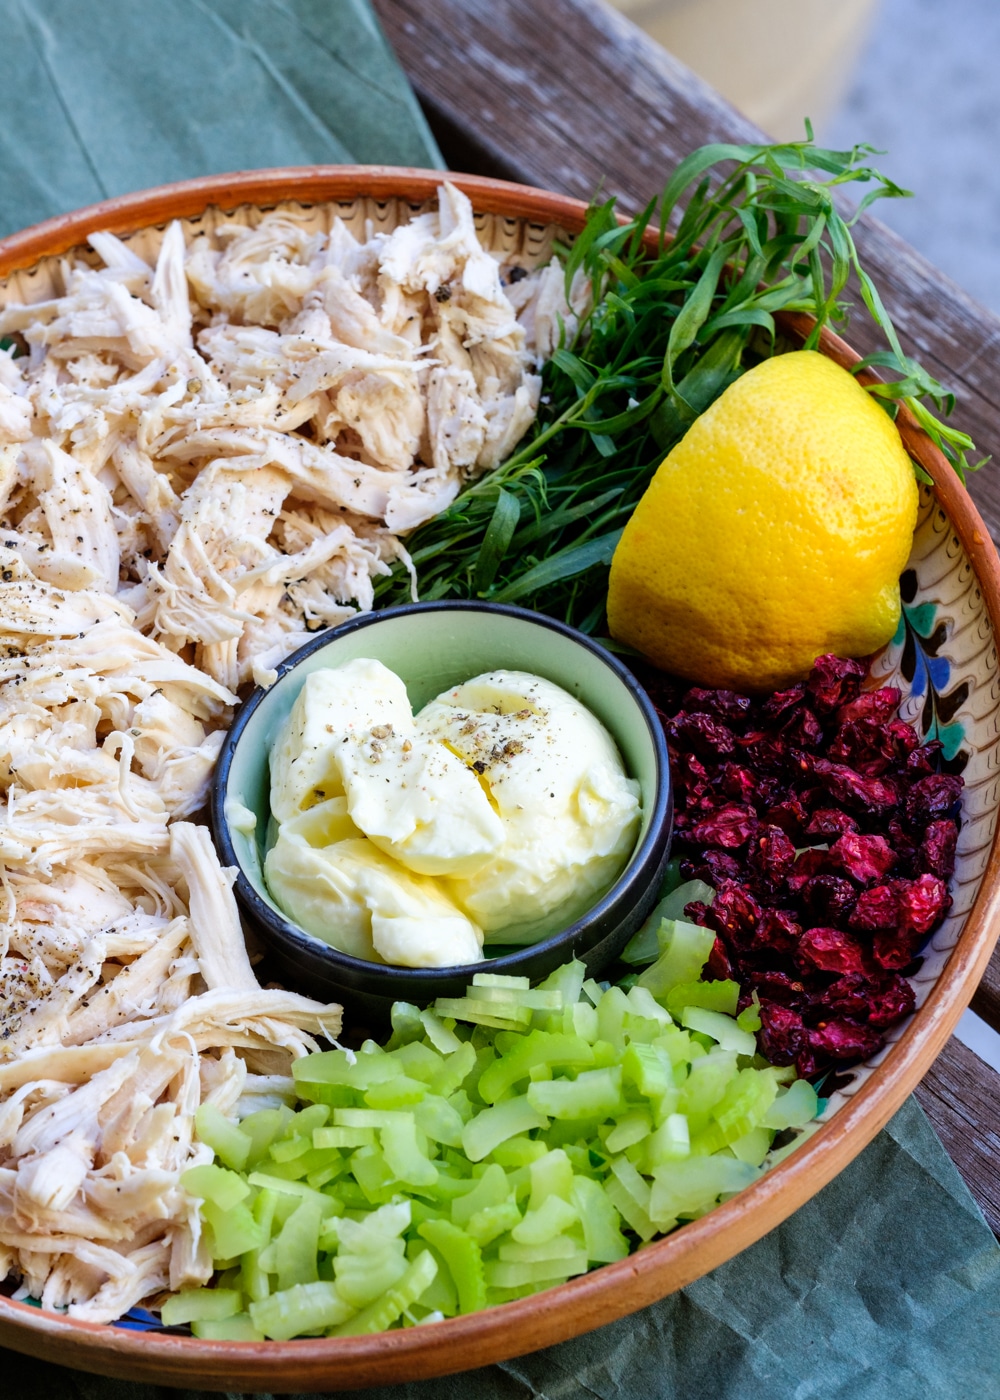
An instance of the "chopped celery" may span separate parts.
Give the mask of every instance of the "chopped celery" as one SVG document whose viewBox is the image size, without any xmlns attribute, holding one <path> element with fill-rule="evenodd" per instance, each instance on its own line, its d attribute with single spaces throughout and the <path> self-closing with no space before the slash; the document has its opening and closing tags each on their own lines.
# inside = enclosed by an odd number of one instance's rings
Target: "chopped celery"
<svg viewBox="0 0 1000 1400">
<path fill-rule="evenodd" d="M 678 886 L 660 900 L 644 923 L 626 946 L 621 955 L 624 961 L 637 966 L 653 961 L 661 951 L 660 931 L 663 921 L 683 919 L 685 906 L 690 902 L 699 901 L 711 904 L 715 895 L 713 887 L 700 880 L 692 880 Z"/>
<path fill-rule="evenodd" d="M 771 1150 L 775 1132 L 809 1125 L 818 1107 L 815 1091 L 789 1069 L 765 1068 L 756 1052 L 757 1004 L 735 1016 L 740 991 L 734 982 L 697 980 L 714 935 L 680 919 L 690 888 L 664 903 L 659 959 L 626 990 L 589 979 L 581 963 L 564 964 L 533 990 L 525 979 L 478 972 L 465 997 L 441 999 L 427 1011 L 397 1003 L 387 1047 L 367 1040 L 358 1053 L 337 1049 L 303 1057 L 292 1066 L 301 1107 L 264 1108 L 237 1124 L 208 1104 L 199 1109 L 197 1129 L 218 1160 L 186 1171 L 181 1183 L 198 1201 L 218 1273 L 215 1286 L 187 1291 L 167 1301 L 163 1318 L 189 1322 L 198 1335 L 223 1339 L 360 1334 L 462 1313 L 528 1294 L 612 1260 L 738 1191 L 789 1149 Z"/>
</svg>

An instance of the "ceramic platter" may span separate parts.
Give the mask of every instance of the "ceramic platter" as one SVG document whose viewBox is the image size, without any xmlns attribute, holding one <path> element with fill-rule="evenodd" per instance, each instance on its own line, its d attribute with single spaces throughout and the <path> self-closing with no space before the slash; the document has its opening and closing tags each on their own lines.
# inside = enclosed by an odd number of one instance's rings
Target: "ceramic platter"
<svg viewBox="0 0 1000 1400">
<path fill-rule="evenodd" d="M 0 1298 L 0 1344 L 79 1369 L 181 1386 L 250 1391 L 327 1391 L 418 1379 L 477 1367 L 561 1341 L 644 1307 L 699 1277 L 760 1238 L 821 1189 L 871 1140 L 907 1097 L 945 1043 L 982 976 L 996 937 L 1000 907 L 1000 859 L 996 839 L 1000 784 L 1000 686 L 996 638 L 1000 623 L 1000 567 L 986 527 L 948 464 L 913 422 L 904 417 L 899 425 L 909 451 L 935 482 L 923 489 L 913 552 L 902 582 L 904 612 L 898 635 L 874 663 L 874 680 L 902 688 L 902 712 L 926 738 L 940 738 L 949 769 L 961 772 L 966 782 L 951 914 L 931 940 L 915 983 L 917 1012 L 891 1033 L 885 1050 L 857 1069 L 830 1100 L 822 1122 L 799 1149 L 741 1194 L 637 1254 L 539 1294 L 468 1316 L 374 1336 L 257 1343 L 216 1342 L 75 1321 Z M 167 221 L 180 218 L 187 237 L 214 234 L 229 221 L 254 222 L 274 207 L 313 230 L 326 230 L 337 215 L 360 235 L 366 222 L 388 231 L 434 201 L 438 173 L 384 168 L 316 167 L 239 174 L 189 182 L 118 199 L 60 218 L 0 242 L 0 300 L 37 301 L 51 294 L 59 254 L 81 246 L 90 232 L 109 228 L 152 262 Z M 585 204 L 553 194 L 492 180 L 454 177 L 476 208 L 481 238 L 487 247 L 530 268 L 548 259 L 555 238 L 583 227 Z M 844 342 L 825 334 L 821 349 L 846 366 L 858 358 Z M 792 342 L 804 339 L 809 324 L 792 316 L 783 326 Z"/>
</svg>

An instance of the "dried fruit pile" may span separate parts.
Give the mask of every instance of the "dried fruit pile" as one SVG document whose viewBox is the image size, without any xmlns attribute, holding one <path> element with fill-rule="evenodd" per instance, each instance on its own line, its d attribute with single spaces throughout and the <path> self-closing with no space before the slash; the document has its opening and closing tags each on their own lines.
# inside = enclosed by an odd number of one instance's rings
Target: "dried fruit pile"
<svg viewBox="0 0 1000 1400">
<path fill-rule="evenodd" d="M 912 727 L 898 717 L 898 689 L 860 690 L 867 669 L 857 661 L 819 657 L 808 680 L 756 700 L 723 689 L 690 688 L 650 669 L 642 677 L 662 717 L 671 752 L 676 806 L 674 854 L 681 857 L 681 874 L 716 886 L 715 903 L 687 905 L 686 916 L 717 932 L 708 975 L 739 980 L 744 1004 L 756 993 L 761 1009 L 760 1049 L 773 1064 L 794 1064 L 802 1076 L 863 1059 L 883 1047 L 885 1030 L 914 1010 L 914 993 L 906 977 L 919 967 L 918 951 L 952 904 L 946 884 L 954 869 L 962 779 L 939 771 L 939 743 L 921 743 Z"/>
</svg>

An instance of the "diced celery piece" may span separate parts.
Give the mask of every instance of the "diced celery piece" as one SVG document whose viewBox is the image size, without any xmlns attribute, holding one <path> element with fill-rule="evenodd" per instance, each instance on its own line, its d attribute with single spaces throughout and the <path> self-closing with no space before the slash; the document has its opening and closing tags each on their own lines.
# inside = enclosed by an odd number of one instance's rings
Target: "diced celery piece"
<svg viewBox="0 0 1000 1400">
<path fill-rule="evenodd" d="M 296 1112 L 287 1129 L 288 1134 L 307 1137 L 311 1137 L 314 1130 L 326 1124 L 330 1117 L 330 1110 L 328 1106 L 321 1104 L 311 1104 Z"/>
<path fill-rule="evenodd" d="M 249 1250 L 242 1256 L 240 1282 L 242 1290 L 250 1301 L 259 1301 L 268 1296 L 271 1290 L 267 1272 L 260 1264 L 263 1248 Z M 269 1242 L 273 1226 L 278 1198 L 275 1192 L 269 1189 L 262 1189 L 258 1193 L 253 1205 L 252 1214 L 261 1231 L 261 1238 Z"/>
<path fill-rule="evenodd" d="M 568 1157 L 562 1149 L 553 1149 L 531 1163 L 529 1168 L 530 1190 L 529 1209 L 538 1210 L 546 1200 L 556 1195 L 566 1201 L 570 1201 L 573 1182 L 573 1169 Z"/>
<path fill-rule="evenodd" d="M 510 1002 L 496 1003 L 492 1001 L 476 999 L 468 996 L 464 998 L 438 998 L 433 1005 L 438 1014 L 478 1025 L 501 1029 L 513 1029 L 531 1024 L 532 1010 Z"/>
<path fill-rule="evenodd" d="M 711 981 L 699 981 L 680 984 L 674 987 L 667 993 L 666 1003 L 669 1013 L 683 1024 L 681 1013 L 684 1007 L 701 1007 L 732 1017 L 736 1016 L 740 990 L 738 983 L 730 979 Z"/>
<path fill-rule="evenodd" d="M 531 1083 L 525 1092 L 529 1103 L 539 1112 L 556 1119 L 609 1118 L 625 1110 L 622 1095 L 622 1069 L 618 1066 L 610 1068 L 583 1071 L 573 1080 L 563 1079 Z"/>
<path fill-rule="evenodd" d="M 335 1127 L 382 1129 L 391 1123 L 400 1119 L 412 1117 L 410 1114 L 397 1110 L 361 1108 L 336 1108 L 334 1112 L 334 1123 Z"/>
<path fill-rule="evenodd" d="M 501 1235 L 513 1229 L 522 1218 L 521 1213 L 513 1196 L 497 1205 L 484 1207 L 473 1214 L 465 1227 L 468 1234 L 483 1248 Z"/>
<path fill-rule="evenodd" d="M 619 1052 L 623 1050 L 625 1045 L 625 1018 L 631 1008 L 626 995 L 619 987 L 612 986 L 604 993 L 597 1007 L 600 1039 L 609 1043 Z"/>
<path fill-rule="evenodd" d="M 744 1188 L 759 1176 L 759 1169 L 731 1157 L 717 1156 L 692 1158 L 658 1167 L 654 1170 L 649 1209 L 650 1218 L 662 1228 L 667 1228 L 681 1217 L 696 1217 L 704 1213 L 723 1195 L 728 1195 Z"/>
<path fill-rule="evenodd" d="M 473 975 L 472 984 L 478 988 L 490 988 L 508 992 L 520 992 L 530 990 L 530 979 L 526 976 L 522 976 L 482 972 Z"/>
<path fill-rule="evenodd" d="M 286 1138 L 272 1144 L 269 1150 L 269 1155 L 273 1161 L 281 1163 L 291 1162 L 307 1153 L 313 1146 L 312 1137 L 297 1136 Z"/>
<path fill-rule="evenodd" d="M 483 1111 L 463 1126 L 462 1146 L 469 1159 L 474 1162 L 482 1160 L 506 1139 L 532 1130 L 548 1126 L 548 1119 L 532 1105 L 526 1096 L 517 1096 Z"/>
<path fill-rule="evenodd" d="M 630 941 L 620 956 L 632 966 L 650 962 L 657 957 L 661 949 L 658 935 L 663 921 L 683 919 L 686 904 L 696 901 L 712 904 L 715 894 L 713 887 L 700 880 L 690 880 L 678 886 L 660 900 L 644 923 Z"/>
<path fill-rule="evenodd" d="M 421 1149 L 417 1140 L 417 1128 L 412 1116 L 399 1113 L 381 1129 L 381 1143 L 386 1162 L 399 1181 L 415 1187 L 427 1187 L 437 1182 L 437 1168 Z"/>
<path fill-rule="evenodd" d="M 731 1016 L 697 1006 L 685 1006 L 678 1017 L 686 1028 L 711 1036 L 725 1050 L 733 1051 L 739 1054 L 751 1056 L 756 1052 L 756 1040 L 750 1032 L 741 1030 Z"/>
<path fill-rule="evenodd" d="M 297 1197 L 302 1200 L 312 1200 L 320 1206 L 322 1215 L 333 1213 L 333 1206 L 329 1197 L 302 1182 L 284 1179 L 262 1172 L 252 1172 L 248 1179 L 251 1185 L 272 1190 L 280 1196 Z"/>
<path fill-rule="evenodd" d="M 637 1015 L 656 1022 L 660 1026 L 672 1025 L 672 1018 L 668 1010 L 664 1009 L 646 987 L 636 984 L 631 987 L 626 994 L 630 1005 Z"/>
<path fill-rule="evenodd" d="M 681 1086 L 679 1109 L 688 1115 L 692 1129 L 697 1130 L 706 1123 L 714 1107 L 721 1099 L 729 1083 L 737 1074 L 735 1053 L 720 1048 L 700 1058 L 693 1059 L 687 1081 Z"/>
<path fill-rule="evenodd" d="M 389 1327 L 409 1308 L 418 1301 L 433 1282 L 438 1268 L 437 1260 L 429 1250 L 420 1254 L 408 1267 L 400 1279 L 386 1291 L 382 1298 L 374 1302 L 341 1325 L 333 1329 L 333 1335 L 358 1335 L 383 1331 Z"/>
<path fill-rule="evenodd" d="M 285 1106 L 278 1108 L 263 1109 L 249 1115 L 240 1121 L 240 1130 L 251 1138 L 251 1150 L 245 1167 L 253 1169 L 266 1155 L 271 1144 L 283 1135 L 293 1116 L 292 1110 Z"/>
<path fill-rule="evenodd" d="M 546 1155 L 548 1150 L 543 1142 L 537 1141 L 524 1136 L 515 1136 L 498 1144 L 489 1155 L 504 1168 L 522 1168 Z"/>
<path fill-rule="evenodd" d="M 772 1130 L 762 1127 L 753 1129 L 742 1137 L 729 1144 L 730 1149 L 737 1159 L 753 1166 L 760 1166 L 764 1161 L 768 1153 L 773 1135 Z"/>
<path fill-rule="evenodd" d="M 263 1232 L 246 1205 L 237 1203 L 224 1210 L 212 1201 L 206 1200 L 201 1207 L 201 1213 L 206 1222 L 211 1226 L 214 1243 L 213 1258 L 217 1260 L 234 1260 L 248 1251 L 259 1248 L 264 1242 Z"/>
<path fill-rule="evenodd" d="M 682 1159 L 690 1155 L 690 1137 L 688 1119 L 684 1114 L 670 1113 L 644 1144 L 644 1158 L 648 1169 L 666 1162 Z"/>
<path fill-rule="evenodd" d="M 564 1005 L 568 1007 L 579 1001 L 584 981 L 587 975 L 585 965 L 576 959 L 559 966 L 539 984 L 539 989 L 547 991 L 557 990 L 562 993 Z"/>
<path fill-rule="evenodd" d="M 459 1050 L 463 1043 L 430 1008 L 419 1011 L 419 1016 L 425 1032 L 426 1038 L 437 1051 L 444 1055 L 451 1054 Z"/>
<path fill-rule="evenodd" d="M 314 1084 L 331 1084 L 349 1086 L 354 1089 L 363 1090 L 396 1077 L 402 1070 L 396 1056 L 380 1052 L 376 1054 L 355 1054 L 342 1049 L 307 1055 L 293 1061 L 292 1072 L 297 1088 L 300 1092 Z"/>
<path fill-rule="evenodd" d="M 535 1245 L 552 1240 L 576 1223 L 578 1218 L 576 1207 L 558 1196 L 550 1195 L 535 1209 L 529 1209 L 522 1220 L 512 1230 L 512 1238 L 520 1244 Z M 500 1247 L 500 1256 L 506 1258 L 511 1256 L 504 1254 L 504 1247 Z"/>
<path fill-rule="evenodd" d="M 161 1307 L 161 1319 L 165 1327 L 171 1327 L 199 1320 L 219 1320 L 231 1317 L 242 1310 L 242 1296 L 239 1289 L 214 1288 L 194 1288 L 184 1290 L 167 1298 Z"/>
<path fill-rule="evenodd" d="M 479 1081 L 479 1092 L 485 1103 L 495 1103 L 503 1093 L 520 1081 L 529 1077 L 531 1069 L 541 1064 L 554 1068 L 569 1068 L 582 1069 L 593 1065 L 595 1060 L 594 1049 L 580 1035 L 534 1030 L 524 1037 L 520 1037 L 517 1046 L 505 1055 L 493 1061 L 484 1071 Z"/>
<path fill-rule="evenodd" d="M 312 1138 L 313 1146 L 317 1149 L 350 1149 L 367 1145 L 374 1145 L 376 1138 L 375 1128 L 361 1127 L 328 1126 L 315 1129 Z"/>
<path fill-rule="evenodd" d="M 437 1268 L 437 1272 L 432 1282 L 421 1295 L 420 1306 L 436 1311 L 441 1316 L 453 1317 L 458 1313 L 459 1307 L 457 1290 L 442 1256 L 428 1242 L 415 1238 L 407 1244 L 407 1258 L 412 1261 L 417 1258 L 421 1252 L 429 1251 L 433 1254 Z"/>
<path fill-rule="evenodd" d="M 438 1095 L 426 1094 L 422 1101 L 413 1106 L 413 1118 L 420 1131 L 433 1141 L 452 1147 L 460 1146 L 464 1120 L 457 1110 L 444 1098 Z"/>
<path fill-rule="evenodd" d="M 525 1284 L 555 1283 L 587 1271 L 588 1265 L 586 1250 L 578 1247 L 572 1255 L 555 1260 L 530 1263 L 499 1260 L 488 1263 L 484 1266 L 486 1283 L 491 1287 L 502 1288 L 516 1287 Z"/>
<path fill-rule="evenodd" d="M 460 1313 L 475 1312 L 485 1306 L 485 1286 L 482 1256 L 479 1245 L 464 1231 L 447 1220 L 427 1220 L 419 1226 L 418 1234 L 435 1248 L 446 1262 L 458 1294 Z"/>
<path fill-rule="evenodd" d="M 387 1162 L 381 1148 L 377 1147 L 361 1147 L 351 1155 L 351 1166 L 355 1179 L 363 1194 L 364 1203 L 370 1205 L 388 1201 L 397 1182 L 397 1178 Z"/>
<path fill-rule="evenodd" d="M 608 1152 L 619 1153 L 648 1136 L 652 1130 L 652 1120 L 647 1110 L 640 1108 L 634 1108 L 625 1113 L 604 1139 Z"/>
<path fill-rule="evenodd" d="M 464 1229 L 473 1215 L 484 1208 L 498 1205 L 507 1200 L 511 1190 L 507 1175 L 501 1166 L 495 1163 L 491 1163 L 469 1191 L 453 1200 L 451 1204 L 451 1217 L 453 1224 Z"/>
<path fill-rule="evenodd" d="M 777 1087 L 772 1076 L 768 1071 L 749 1068 L 741 1071 L 727 1087 L 726 1092 L 713 1111 L 713 1118 L 726 1136 L 727 1144 L 763 1123 L 766 1113 L 776 1099 Z"/>
<path fill-rule="evenodd" d="M 561 1233 L 544 1241 L 530 1243 L 511 1241 L 502 1242 L 497 1248 L 497 1257 L 505 1262 L 526 1263 L 550 1262 L 574 1257 L 580 1249 L 580 1241 Z"/>
<path fill-rule="evenodd" d="M 275 1241 L 275 1259 L 279 1290 L 286 1290 L 298 1284 L 306 1284 L 317 1280 L 318 1240 L 322 1213 L 318 1203 L 304 1199 L 285 1223 Z"/>
<path fill-rule="evenodd" d="M 264 1336 L 277 1340 L 288 1340 L 297 1336 L 320 1332 L 343 1323 L 355 1311 L 340 1295 L 334 1282 L 319 1280 L 312 1283 L 298 1285 L 288 1290 L 274 1293 L 267 1298 L 250 1304 L 249 1311 L 253 1324 Z"/>
<path fill-rule="evenodd" d="M 397 1001 L 391 1007 L 390 1017 L 393 1033 L 386 1048 L 392 1052 L 411 1041 L 420 1039 L 425 1029 L 419 1008 L 407 1002 Z"/>
<path fill-rule="evenodd" d="M 250 1188 L 245 1180 L 233 1172 L 213 1164 L 204 1164 L 187 1169 L 181 1176 L 180 1185 L 193 1196 L 212 1203 L 224 1211 L 242 1201 L 250 1194 Z"/>
<path fill-rule="evenodd" d="M 818 1100 L 814 1087 L 806 1080 L 799 1078 L 778 1096 L 768 1109 L 762 1121 L 764 1127 L 779 1130 L 803 1126 L 815 1117 L 818 1109 Z"/>
<path fill-rule="evenodd" d="M 665 921 L 662 931 L 662 950 L 657 960 L 640 975 L 637 985 L 644 986 L 657 998 L 664 997 L 676 985 L 697 981 L 711 952 L 715 939 L 714 931 L 677 919 Z"/>
<path fill-rule="evenodd" d="M 386 1240 L 381 1242 L 377 1250 L 365 1254 L 339 1253 L 332 1262 L 339 1294 L 355 1308 L 364 1307 L 383 1295 L 387 1289 L 399 1282 L 406 1270 L 406 1262 L 403 1243 L 399 1240 Z"/>
<path fill-rule="evenodd" d="M 570 1009 L 573 1033 L 589 1043 L 596 1041 L 599 1035 L 599 1025 L 596 1007 L 586 1002 L 577 1002 Z"/>
<path fill-rule="evenodd" d="M 475 1048 L 468 1042 L 461 1042 L 459 1049 L 446 1055 L 440 1068 L 426 1081 L 431 1092 L 447 1097 L 458 1091 L 476 1066 L 477 1060 Z"/>
<path fill-rule="evenodd" d="M 373 1108 L 395 1109 L 408 1107 L 419 1102 L 427 1093 L 427 1085 L 420 1080 L 401 1074 L 394 1079 L 375 1085 L 365 1091 L 364 1099 L 366 1104 Z"/>
<path fill-rule="evenodd" d="M 253 1146 L 252 1138 L 240 1129 L 235 1122 L 228 1118 L 212 1103 L 202 1103 L 195 1113 L 195 1128 L 198 1138 L 210 1147 L 225 1166 L 237 1172 L 244 1170 Z"/>
<path fill-rule="evenodd" d="M 626 1050 L 622 1060 L 622 1070 L 624 1082 L 633 1084 L 644 1097 L 659 1100 L 674 1087 L 674 1075 L 672 1063 L 666 1052 L 658 1045 L 647 1045 L 631 1044 Z"/>
<path fill-rule="evenodd" d="M 756 992 L 753 994 L 755 999 L 740 1012 L 736 1019 L 741 1029 L 754 1033 L 760 1030 L 761 1024 L 760 1006 Z"/>
<path fill-rule="evenodd" d="M 610 1203 L 635 1233 L 645 1242 L 653 1238 L 657 1233 L 657 1226 L 653 1224 L 646 1209 L 636 1201 L 616 1175 L 607 1179 L 604 1186 L 605 1193 Z"/>
<path fill-rule="evenodd" d="M 210 1340 L 235 1341 L 264 1341 L 264 1334 L 257 1329 L 249 1312 L 240 1312 L 224 1319 L 216 1320 L 209 1319 L 195 1320 L 192 1324 L 192 1332 L 198 1338 Z"/>
<path fill-rule="evenodd" d="M 576 1208 L 581 1223 L 588 1260 L 592 1263 L 608 1263 L 626 1257 L 629 1251 L 627 1242 L 620 1232 L 620 1217 L 600 1183 L 587 1177 L 574 1175 L 570 1198 Z"/>
<path fill-rule="evenodd" d="M 430 1085 L 441 1072 L 446 1062 L 446 1058 L 435 1051 L 432 1047 L 421 1040 L 411 1042 L 394 1052 L 393 1056 L 400 1072 L 405 1074 L 409 1077 Z"/>
</svg>

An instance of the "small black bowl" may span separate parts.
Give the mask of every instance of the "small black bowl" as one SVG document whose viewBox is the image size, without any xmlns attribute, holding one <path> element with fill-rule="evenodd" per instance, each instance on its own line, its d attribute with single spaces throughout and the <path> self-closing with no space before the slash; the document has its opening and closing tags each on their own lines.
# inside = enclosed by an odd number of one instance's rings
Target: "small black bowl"
<svg viewBox="0 0 1000 1400">
<path fill-rule="evenodd" d="M 596 973 L 614 959 L 654 906 L 669 852 L 673 810 L 666 741 L 652 704 L 628 670 L 610 653 L 587 636 L 542 615 L 508 605 L 440 601 L 365 614 L 314 638 L 280 665 L 277 680 L 268 689 L 256 689 L 238 711 L 217 763 L 211 807 L 215 836 L 223 864 L 237 867 L 235 895 L 287 983 L 317 997 L 339 999 L 366 1018 L 384 1020 L 394 1000 L 426 1005 L 439 996 L 461 995 L 476 972 L 487 970 L 539 979 L 575 956 Z M 609 729 L 630 775 L 640 782 L 643 812 L 639 837 L 630 862 L 610 890 L 573 924 L 536 943 L 466 966 L 419 968 L 392 966 L 348 956 L 308 933 L 285 916 L 270 896 L 262 873 L 269 818 L 269 751 L 308 674 L 361 657 L 377 658 L 403 679 L 415 710 L 452 685 L 496 668 L 526 671 L 556 683 L 579 699 Z"/>
</svg>

